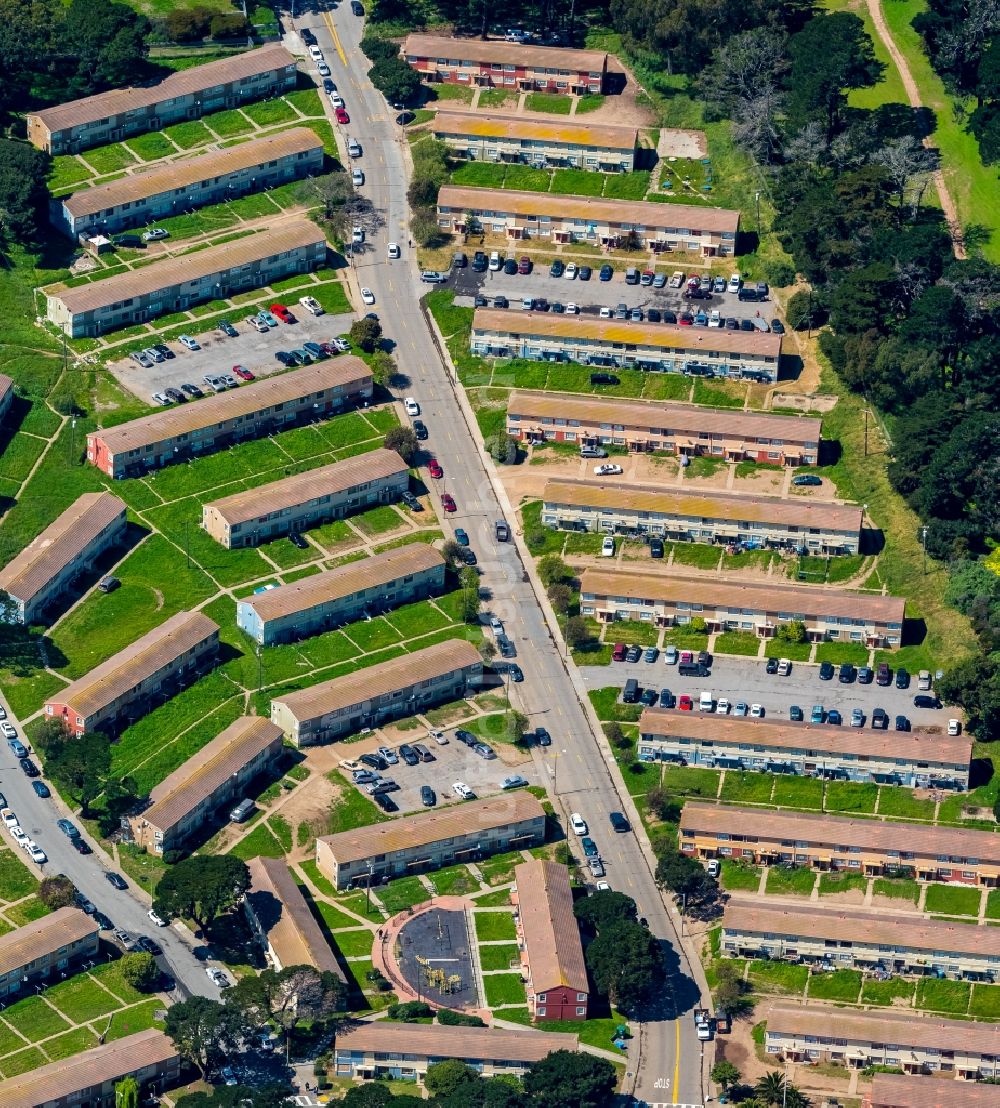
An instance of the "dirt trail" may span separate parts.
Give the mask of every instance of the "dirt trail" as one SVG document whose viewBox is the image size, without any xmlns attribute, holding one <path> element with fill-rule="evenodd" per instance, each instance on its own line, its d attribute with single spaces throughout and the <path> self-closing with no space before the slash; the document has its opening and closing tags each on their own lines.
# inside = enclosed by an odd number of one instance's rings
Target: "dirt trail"
<svg viewBox="0 0 1000 1108">
<path fill-rule="evenodd" d="M 898 71 L 911 106 L 917 108 L 931 106 L 923 104 L 918 87 L 909 69 L 906 58 L 898 48 L 884 19 L 880 0 L 866 0 L 868 9 L 875 27 Z M 944 178 L 943 172 L 940 168 L 932 176 L 951 235 L 955 257 L 961 259 L 966 257 L 962 226 L 959 220 L 956 206 Z M 933 147 L 929 137 L 923 140 L 926 147 Z"/>
</svg>

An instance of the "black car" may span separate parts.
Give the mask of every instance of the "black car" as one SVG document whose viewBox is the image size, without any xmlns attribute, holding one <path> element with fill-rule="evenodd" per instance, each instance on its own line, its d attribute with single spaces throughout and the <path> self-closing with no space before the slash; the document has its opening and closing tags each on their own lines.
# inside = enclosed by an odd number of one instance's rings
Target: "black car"
<svg viewBox="0 0 1000 1108">
<path fill-rule="evenodd" d="M 488 259 L 486 254 L 481 251 L 476 251 L 472 263 L 472 267 L 475 272 L 485 272 L 488 267 Z"/>
<path fill-rule="evenodd" d="M 317 39 L 313 32 L 307 28 L 302 28 L 299 33 L 305 46 L 316 45 L 317 43 Z"/>
<path fill-rule="evenodd" d="M 599 273 L 599 280 L 603 282 L 607 282 L 612 280 L 614 270 L 610 264 L 605 264 L 601 266 Z"/>
<path fill-rule="evenodd" d="M 515 683 L 519 683 L 523 682 L 524 678 L 523 672 L 518 664 L 512 664 L 508 666 L 508 673 L 511 679 Z"/>
<path fill-rule="evenodd" d="M 37 767 L 30 758 L 26 757 L 19 760 L 19 765 L 23 773 L 30 778 L 34 778 L 39 776 L 39 771 Z"/>
<path fill-rule="evenodd" d="M 173 387 L 169 387 L 164 390 L 165 395 L 176 403 L 187 403 L 187 396 L 179 389 Z"/>
<path fill-rule="evenodd" d="M 909 687 L 910 683 L 910 676 L 907 670 L 903 667 L 899 667 L 896 672 L 895 679 L 895 685 L 897 689 L 905 689 Z"/>
<path fill-rule="evenodd" d="M 468 263 L 467 255 L 463 252 L 456 252 L 452 260 L 452 268 L 463 268 L 467 267 Z"/>
<path fill-rule="evenodd" d="M 649 544 L 650 556 L 654 559 L 662 559 L 664 556 L 664 545 L 661 539 L 657 538 L 651 538 Z"/>
<path fill-rule="evenodd" d="M 163 952 L 162 947 L 152 939 L 146 936 L 141 936 L 136 939 L 134 946 L 136 949 L 154 956 L 160 956 Z"/>
<path fill-rule="evenodd" d="M 663 323 L 676 325 L 678 321 L 676 313 L 670 310 L 663 310 L 661 313 Z"/>
<path fill-rule="evenodd" d="M 555 259 L 550 266 L 549 275 L 554 278 L 560 278 L 563 276 L 565 269 L 565 264 L 559 259 Z"/>
<path fill-rule="evenodd" d="M 845 663 L 840 666 L 838 674 L 838 679 L 840 683 L 852 683 L 856 677 L 856 671 L 854 665 Z"/>
<path fill-rule="evenodd" d="M 505 636 L 497 636 L 497 644 L 502 657 L 508 659 L 516 657 L 516 649 L 511 641 Z"/>
<path fill-rule="evenodd" d="M 162 355 L 165 360 L 171 360 L 175 358 L 175 353 L 165 344 L 161 343 L 159 344 L 155 344 L 152 348 Z"/>
<path fill-rule="evenodd" d="M 535 311 L 548 312 L 550 308 L 549 302 L 544 298 L 534 298 L 532 301 L 532 310 Z"/>
<path fill-rule="evenodd" d="M 499 295 L 494 298 L 494 307 L 506 309 L 509 308 L 509 301 L 507 297 L 502 295 Z"/>
<path fill-rule="evenodd" d="M 80 837 L 71 838 L 71 844 L 78 853 L 82 855 L 87 855 L 93 852 L 85 840 Z"/>
<path fill-rule="evenodd" d="M 767 659 L 765 671 L 768 675 L 773 675 L 777 674 L 778 666 L 778 659 L 773 657 Z"/>
<path fill-rule="evenodd" d="M 740 329 L 740 325 L 739 320 L 733 317 L 726 317 L 724 324 L 724 328 L 727 330 L 735 331 Z"/>
<path fill-rule="evenodd" d="M 419 755 L 410 744 L 403 743 L 399 749 L 399 754 L 405 764 L 412 766 L 417 764 L 421 761 Z"/>
<path fill-rule="evenodd" d="M 830 709 L 827 716 L 827 722 L 832 725 L 839 726 L 842 724 L 842 718 L 840 712 L 835 709 Z"/>
<path fill-rule="evenodd" d="M 657 323 L 661 322 L 662 314 L 657 308 L 651 308 L 646 311 L 647 320 L 650 322 Z"/>
<path fill-rule="evenodd" d="M 8 807 L 8 803 L 4 794 L 0 793 L 0 807 Z"/>
<path fill-rule="evenodd" d="M 181 385 L 181 391 L 194 398 L 199 398 L 203 396 L 204 392 L 198 386 L 188 383 Z"/>
<path fill-rule="evenodd" d="M 470 566 L 476 566 L 478 562 L 477 556 L 471 548 L 465 548 L 462 552 L 462 559 L 465 565 Z"/>
<path fill-rule="evenodd" d="M 584 265 L 579 267 L 578 272 L 578 279 L 581 281 L 590 281 L 592 274 L 592 269 L 588 266 Z"/>
<path fill-rule="evenodd" d="M 476 294 L 474 301 L 474 307 L 479 308 L 488 306 L 488 301 L 486 297 L 480 294 Z"/>
<path fill-rule="evenodd" d="M 352 0 L 351 5 L 352 14 L 359 17 L 363 16 L 365 12 L 363 5 L 359 0 Z"/>
<path fill-rule="evenodd" d="M 422 785 L 420 792 L 422 805 L 426 807 L 433 807 L 436 803 L 436 795 L 433 789 L 427 785 Z"/>
<path fill-rule="evenodd" d="M 387 764 L 384 758 L 377 754 L 363 754 L 359 756 L 358 761 L 376 770 L 380 770 L 386 768 Z"/>
<path fill-rule="evenodd" d="M 862 666 L 858 668 L 857 679 L 860 684 L 868 684 L 872 683 L 874 676 L 873 670 L 870 667 Z"/>
<path fill-rule="evenodd" d="M 551 746 L 551 737 L 548 731 L 542 727 L 538 727 L 535 732 L 535 740 L 539 746 L 546 747 Z"/>
<path fill-rule="evenodd" d="M 238 333 L 235 327 L 227 320 L 222 320 L 217 326 L 225 335 L 232 337 L 237 337 Z"/>
<path fill-rule="evenodd" d="M 924 694 L 919 694 L 913 697 L 914 706 L 918 707 L 939 709 L 942 705 L 940 700 L 937 696 Z"/>
<path fill-rule="evenodd" d="M 386 793 L 377 793 L 371 798 L 384 812 L 389 813 L 397 812 L 399 808 L 398 804 Z"/>
<path fill-rule="evenodd" d="M 640 697 L 640 702 L 647 707 L 652 707 L 656 705 L 658 697 L 656 690 L 652 688 L 645 688 Z"/>
<path fill-rule="evenodd" d="M 711 654 L 706 650 L 701 650 L 697 653 L 696 662 L 703 667 L 711 667 L 713 659 Z"/>
<path fill-rule="evenodd" d="M 888 726 L 888 716 L 886 712 L 883 708 L 876 708 L 872 711 L 871 720 L 871 728 L 887 730 Z"/>
<path fill-rule="evenodd" d="M 92 918 L 97 922 L 99 927 L 103 930 L 114 930 L 115 925 L 109 917 L 100 911 L 95 911 Z"/>
<path fill-rule="evenodd" d="M 630 663 L 634 663 L 640 660 L 642 653 L 640 646 L 634 644 L 629 646 L 626 653 L 626 661 Z"/>
<path fill-rule="evenodd" d="M 552 303 L 551 308 L 552 312 L 558 314 L 563 314 L 565 311 L 565 306 L 560 302 L 557 301 Z"/>
<path fill-rule="evenodd" d="M 821 680 L 828 681 L 833 679 L 835 671 L 833 664 L 829 662 L 824 662 L 820 664 L 819 677 Z"/>
<path fill-rule="evenodd" d="M 516 275 L 518 272 L 518 264 L 516 260 L 512 258 L 509 258 L 505 260 L 503 267 L 503 272 L 507 275 Z"/>
<path fill-rule="evenodd" d="M 802 708 L 796 705 L 791 705 L 789 711 L 789 717 L 792 722 L 802 722 L 804 718 Z"/>
<path fill-rule="evenodd" d="M 470 747 L 475 745 L 480 740 L 472 733 L 463 729 L 456 729 L 455 736 L 457 740 Z"/>
<path fill-rule="evenodd" d="M 403 503 L 413 511 L 418 512 L 423 511 L 423 506 L 417 498 L 417 497 L 407 491 L 400 494 Z"/>
<path fill-rule="evenodd" d="M 910 722 L 906 716 L 902 715 L 897 715 L 895 718 L 895 731 L 909 732 L 911 728 Z"/>
<path fill-rule="evenodd" d="M 620 812 L 614 811 L 609 813 L 609 820 L 616 833 L 625 833 L 631 830 L 630 824 L 627 818 Z"/>
<path fill-rule="evenodd" d="M 672 692 L 667 688 L 663 688 L 660 692 L 659 697 L 659 706 L 663 708 L 674 708 L 676 703 L 676 698 Z"/>
<path fill-rule="evenodd" d="M 291 532 L 288 537 L 290 542 L 299 549 L 306 550 L 310 547 L 307 541 L 299 532 Z"/>
<path fill-rule="evenodd" d="M 287 367 L 294 366 L 296 363 L 296 358 L 288 352 L 284 351 L 277 351 L 274 355 L 275 359 L 279 361 L 283 365 Z"/>
<path fill-rule="evenodd" d="M 772 332 L 780 335 L 785 333 L 785 328 L 781 321 L 777 319 L 773 319 L 770 324 Z"/>
<path fill-rule="evenodd" d="M 328 94 L 335 92 L 336 87 L 331 78 L 324 78 L 322 83 L 324 92 Z"/>
<path fill-rule="evenodd" d="M 413 421 L 412 426 L 416 437 L 418 441 L 425 441 L 428 437 L 428 431 L 423 421 L 419 419 Z"/>
<path fill-rule="evenodd" d="M 110 871 L 105 873 L 106 880 L 114 887 L 119 890 L 124 890 L 128 889 L 128 885 L 120 875 Z"/>
<path fill-rule="evenodd" d="M 744 332 L 753 332 L 755 329 L 751 319 L 742 319 L 740 322 L 740 330 Z"/>
</svg>

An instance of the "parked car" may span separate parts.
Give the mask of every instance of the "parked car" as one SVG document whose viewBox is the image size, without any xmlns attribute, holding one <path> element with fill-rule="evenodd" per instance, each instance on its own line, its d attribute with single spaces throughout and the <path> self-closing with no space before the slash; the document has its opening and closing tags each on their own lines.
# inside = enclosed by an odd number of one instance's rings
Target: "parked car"
<svg viewBox="0 0 1000 1108">
<path fill-rule="evenodd" d="M 115 888 L 119 890 L 125 890 L 129 887 L 120 875 L 112 871 L 106 871 L 105 876 L 106 880 Z"/>
</svg>

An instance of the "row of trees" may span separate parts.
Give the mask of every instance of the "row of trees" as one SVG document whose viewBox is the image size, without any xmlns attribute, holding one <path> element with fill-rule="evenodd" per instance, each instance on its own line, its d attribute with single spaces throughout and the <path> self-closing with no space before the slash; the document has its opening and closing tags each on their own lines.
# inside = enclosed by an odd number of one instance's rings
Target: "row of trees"
<svg viewBox="0 0 1000 1108">
<path fill-rule="evenodd" d="M 589 934 L 585 954 L 589 974 L 597 990 L 607 997 L 613 1006 L 627 1016 L 636 1016 L 662 977 L 663 969 L 661 954 L 656 940 L 647 927 L 638 921 L 636 905 L 632 898 L 618 892 L 603 889 L 574 903 L 574 915 Z"/>
</svg>

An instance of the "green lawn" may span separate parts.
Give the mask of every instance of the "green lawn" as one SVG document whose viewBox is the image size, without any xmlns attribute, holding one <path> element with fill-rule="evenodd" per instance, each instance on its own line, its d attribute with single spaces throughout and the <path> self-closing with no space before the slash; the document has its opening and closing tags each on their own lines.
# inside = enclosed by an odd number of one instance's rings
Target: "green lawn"
<svg viewBox="0 0 1000 1108">
<path fill-rule="evenodd" d="M 792 894 L 806 896 L 810 895 L 815 884 L 816 874 L 812 869 L 806 867 L 790 868 L 779 866 L 774 866 L 769 869 L 765 891 L 771 894 Z"/>
<path fill-rule="evenodd" d="M 765 961 L 755 960 L 750 963 L 747 980 L 755 992 L 775 994 L 802 994 L 809 978 L 809 970 L 807 966 L 775 961 Z"/>
<path fill-rule="evenodd" d="M 974 984 L 968 1013 L 977 1018 L 996 1022 L 1000 1017 L 1000 986 L 979 984 Z"/>
<path fill-rule="evenodd" d="M 483 971 L 500 970 L 508 970 L 512 964 L 517 962 L 519 955 L 519 949 L 515 943 L 493 946 L 489 945 L 478 947 L 478 953 L 481 967 Z"/>
<path fill-rule="evenodd" d="M 374 940 L 374 933 L 366 928 L 364 929 L 342 930 L 335 933 L 333 939 L 336 945 L 345 958 L 362 957 L 371 957 Z"/>
<path fill-rule="evenodd" d="M 125 145 L 139 158 L 144 161 L 152 162 L 177 153 L 177 147 L 173 144 L 159 132 L 150 132 L 126 140 Z"/>
<path fill-rule="evenodd" d="M 735 804 L 767 804 L 770 800 L 775 780 L 771 775 L 741 771 L 727 770 L 725 775 L 719 796 L 724 801 Z"/>
<path fill-rule="evenodd" d="M 915 986 L 912 980 L 908 981 L 898 978 L 893 978 L 887 981 L 879 981 L 869 978 L 864 983 L 862 988 L 861 999 L 862 1004 L 887 1007 L 893 1005 L 894 1001 L 902 999 L 912 1000 Z"/>
<path fill-rule="evenodd" d="M 934 801 L 927 799 L 918 799 L 907 789 L 897 787 L 888 786 L 879 788 L 878 815 L 892 816 L 909 820 L 933 820 L 935 806 Z"/>
<path fill-rule="evenodd" d="M 949 915 L 977 916 L 981 895 L 978 889 L 939 884 L 932 884 L 927 887 L 924 908 L 925 912 Z"/>
<path fill-rule="evenodd" d="M 91 166 L 99 176 L 114 173 L 136 164 L 136 158 L 130 150 L 122 142 L 107 146 L 99 147 L 85 151 L 81 157 Z"/>
<path fill-rule="evenodd" d="M 508 905 L 510 902 L 510 892 L 506 889 L 500 889 L 495 891 L 483 894 L 474 898 L 474 902 L 477 906 L 488 907 L 499 907 Z"/>
<path fill-rule="evenodd" d="M 724 889 L 728 891 L 741 890 L 756 891 L 760 882 L 760 868 L 728 859 L 723 859 L 721 867 L 721 882 Z"/>
<path fill-rule="evenodd" d="M 873 813 L 878 797 L 878 787 L 873 783 L 842 781 L 834 781 L 827 784 L 824 802 L 825 811 L 841 813 Z"/>
<path fill-rule="evenodd" d="M 853 1003 L 857 1003 L 862 983 L 862 974 L 858 971 L 847 969 L 842 969 L 824 974 L 811 974 L 809 981 L 809 999 Z"/>
<path fill-rule="evenodd" d="M 704 544 L 684 542 L 676 542 L 673 549 L 673 562 L 677 565 L 686 565 L 707 570 L 713 570 L 718 566 L 721 555 L 720 548 Z M 725 633 L 719 636 L 719 640 L 725 640 L 726 635 L 732 633 Z"/>
<path fill-rule="evenodd" d="M 427 901 L 431 899 L 431 894 L 416 876 L 402 878 L 392 881 L 386 886 L 378 888 L 377 893 L 379 899 L 389 913 L 393 915 L 408 908 Z"/>
<path fill-rule="evenodd" d="M 720 778 L 718 773 L 712 770 L 695 767 L 687 767 L 666 765 L 663 770 L 662 785 L 669 793 L 679 795 L 710 798 L 715 798 L 719 787 Z"/>
<path fill-rule="evenodd" d="M 204 123 L 199 120 L 193 120 L 174 125 L 164 129 L 163 133 L 183 150 L 187 150 L 197 146 L 204 145 L 212 141 L 213 136 Z"/>
<path fill-rule="evenodd" d="M 525 99 L 525 107 L 527 111 L 554 114 L 570 115 L 573 100 L 570 96 L 553 93 L 540 92 L 528 93 Z"/>
<path fill-rule="evenodd" d="M 745 656 L 756 657 L 759 653 L 761 641 L 753 632 L 726 632 L 719 635 L 716 640 L 714 649 L 717 654 L 741 655 Z"/>
<path fill-rule="evenodd" d="M 330 774 L 330 779 L 341 786 L 339 798 L 331 805 L 326 833 L 333 834 L 363 826 L 383 822 L 388 818 L 375 804 L 364 796 L 335 771 Z"/>
<path fill-rule="evenodd" d="M 823 804 L 823 782 L 810 778 L 781 775 L 776 779 L 771 802 L 779 807 L 787 807 L 820 810 Z"/>
<path fill-rule="evenodd" d="M 899 900 L 905 900 L 917 904 L 920 888 L 917 881 L 903 878 L 876 878 L 874 884 L 873 895 Z"/>
<path fill-rule="evenodd" d="M 265 822 L 261 822 L 247 835 L 236 843 L 230 851 L 231 854 L 246 861 L 258 856 L 279 858 L 285 856 L 285 851 L 282 845 L 270 830 Z"/>
<path fill-rule="evenodd" d="M 830 895 L 852 891 L 866 892 L 867 887 L 867 878 L 860 874 L 845 872 L 830 873 L 825 872 L 820 874 L 819 887 L 819 896 Z"/>
<path fill-rule="evenodd" d="M 495 973 L 485 975 L 483 979 L 485 991 L 486 1004 L 493 1009 L 505 1005 L 517 1005 L 524 1004 L 526 999 L 525 988 L 518 973 Z"/>
<path fill-rule="evenodd" d="M 0 899 L 8 902 L 21 899 L 35 892 L 40 884 L 11 849 L 1 849 L 0 854 Z"/>
<path fill-rule="evenodd" d="M 513 918 L 509 913 L 490 911 L 476 911 L 474 915 L 476 935 L 480 943 L 489 941 L 502 940 L 512 940 L 517 936 Z"/>
<path fill-rule="evenodd" d="M 46 1038 L 68 1031 L 70 1027 L 69 1023 L 40 996 L 30 996 L 11 1005 L 3 1011 L 4 1019 L 30 1042 L 34 1043 Z"/>
<path fill-rule="evenodd" d="M 918 981 L 916 997 L 916 1008 L 953 1015 L 962 1015 L 966 1013 L 970 1002 L 971 985 L 967 982 L 955 981 L 930 978 L 925 978 Z"/>
<path fill-rule="evenodd" d="M 815 659 L 817 663 L 828 661 L 835 665 L 849 663 L 857 666 L 866 664 L 868 660 L 868 652 L 864 646 L 852 643 L 824 642 L 819 644 L 816 649 Z"/>
</svg>

